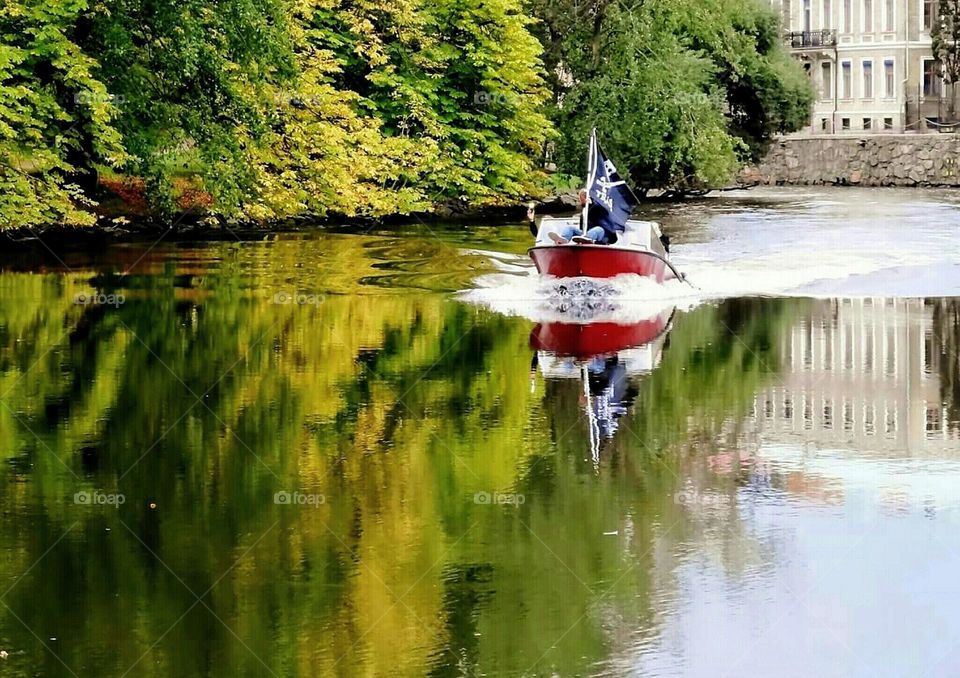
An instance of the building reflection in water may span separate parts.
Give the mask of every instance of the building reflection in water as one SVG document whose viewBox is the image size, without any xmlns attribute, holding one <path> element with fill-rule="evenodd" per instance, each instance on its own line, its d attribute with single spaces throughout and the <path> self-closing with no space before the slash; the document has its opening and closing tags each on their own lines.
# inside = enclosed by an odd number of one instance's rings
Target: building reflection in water
<svg viewBox="0 0 960 678">
<path fill-rule="evenodd" d="M 920 300 L 866 298 L 817 302 L 811 314 L 795 324 L 782 341 L 783 360 L 777 381 L 755 396 L 752 419 L 764 440 L 774 440 L 778 434 L 802 434 L 803 440 L 825 446 L 837 445 L 881 451 L 914 453 L 941 447 L 942 440 L 957 440 L 957 429 L 949 425 L 939 377 L 941 346 L 935 330 L 933 306 Z"/>
<path fill-rule="evenodd" d="M 923 662 L 942 661 L 943 675 L 956 674 L 956 642 L 960 629 L 950 607 L 956 601 L 955 537 L 960 521 L 960 435 L 957 422 L 960 355 L 960 303 L 956 300 L 844 299 L 795 302 L 796 320 L 770 337 L 779 364 L 769 364 L 769 381 L 755 393 L 751 412 L 730 418 L 685 450 L 680 496 L 686 516 L 682 543 L 663 562 L 663 578 L 673 577 L 678 591 L 662 600 L 659 626 L 622 643 L 606 666 L 610 674 L 713 676 L 719 665 L 734 675 L 912 675 Z M 718 493 L 731 499 L 729 511 L 714 500 Z"/>
<path fill-rule="evenodd" d="M 960 429 L 955 419 L 949 380 L 944 378 L 956 346 L 956 331 L 937 325 L 949 301 L 868 298 L 820 301 L 781 338 L 782 363 L 775 379 L 755 396 L 742 441 L 735 453 L 728 449 L 707 457 L 708 466 L 714 473 L 746 472 L 749 491 L 762 492 L 761 488 L 774 488 L 819 504 L 844 504 L 865 516 L 875 511 L 927 511 L 960 504 L 951 474 L 960 472 Z"/>
</svg>

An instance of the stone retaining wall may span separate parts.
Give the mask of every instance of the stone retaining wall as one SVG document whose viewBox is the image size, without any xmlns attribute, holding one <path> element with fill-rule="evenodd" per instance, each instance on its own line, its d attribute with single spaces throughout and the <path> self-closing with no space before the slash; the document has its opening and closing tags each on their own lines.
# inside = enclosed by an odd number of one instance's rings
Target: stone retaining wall
<svg viewBox="0 0 960 678">
<path fill-rule="evenodd" d="M 785 138 L 774 142 L 767 156 L 759 166 L 746 169 L 741 176 L 741 182 L 747 184 L 841 184 L 875 186 L 960 186 L 960 134 L 878 134 L 866 136 L 814 136 Z"/>
</svg>

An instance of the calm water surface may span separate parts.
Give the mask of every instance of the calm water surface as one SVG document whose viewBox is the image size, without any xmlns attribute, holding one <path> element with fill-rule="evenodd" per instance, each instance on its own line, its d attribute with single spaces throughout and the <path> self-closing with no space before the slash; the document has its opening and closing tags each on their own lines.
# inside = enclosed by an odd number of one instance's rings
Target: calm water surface
<svg viewBox="0 0 960 678">
<path fill-rule="evenodd" d="M 679 207 L 649 209 L 675 238 L 675 258 L 699 290 L 606 289 L 599 324 L 567 317 L 569 302 L 529 275 L 526 227 L 414 227 L 368 232 L 278 236 L 255 242 L 129 244 L 39 258 L 7 257 L 0 268 L 0 577 L 0 673 L 12 676 L 916 676 L 955 676 L 960 667 L 960 300 L 960 197 L 952 193 L 850 190 L 732 193 Z"/>
</svg>

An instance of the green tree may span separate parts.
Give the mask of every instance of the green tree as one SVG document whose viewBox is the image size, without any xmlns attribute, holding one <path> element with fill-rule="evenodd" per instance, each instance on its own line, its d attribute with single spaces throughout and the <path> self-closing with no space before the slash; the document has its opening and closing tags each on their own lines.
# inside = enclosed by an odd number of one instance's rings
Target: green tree
<svg viewBox="0 0 960 678">
<path fill-rule="evenodd" d="M 382 119 L 373 113 L 373 102 L 348 87 L 358 65 L 350 60 L 358 45 L 352 40 L 344 50 L 347 29 L 329 2 L 308 0 L 298 5 L 290 23 L 296 56 L 297 77 L 273 91 L 270 144 L 258 155 L 258 197 L 245 205 L 245 213 L 257 220 L 306 212 L 322 215 L 332 212 L 349 215 L 380 215 L 430 210 L 421 184 L 425 167 L 436 160 L 437 144 L 386 131 Z"/>
<path fill-rule="evenodd" d="M 597 126 L 608 151 L 622 162 L 640 189 L 666 187 L 684 191 L 699 190 L 730 182 L 741 162 L 759 158 L 775 133 L 793 131 L 806 124 L 813 91 L 798 65 L 792 62 L 780 44 L 777 17 L 753 0 L 667 0 L 633 5 L 595 3 L 584 12 L 592 21 L 581 21 L 561 49 L 547 47 L 547 54 L 564 60 L 547 66 L 570 74 L 558 95 L 557 123 L 562 135 L 557 154 L 561 168 L 576 175 L 581 172 L 583 150 L 590 127 Z M 547 5 L 547 23 L 553 15 L 570 18 Z"/>
<path fill-rule="evenodd" d="M 931 29 L 932 47 L 933 53 L 940 65 L 945 82 L 950 85 L 950 96 L 948 106 L 948 114 L 951 121 L 956 121 L 956 85 L 960 78 L 960 30 L 960 0 L 939 0 L 937 4 L 936 19 Z"/>
<path fill-rule="evenodd" d="M 88 41 L 90 50 L 98 53 L 108 89 L 123 100 L 117 123 L 131 158 L 124 171 L 146 179 L 152 207 L 163 215 L 174 212 L 174 179 L 187 178 L 214 196 L 214 210 L 235 217 L 253 195 L 257 180 L 250 154 L 268 132 L 265 104 L 271 84 L 293 79 L 295 66 L 288 24 L 288 6 L 285 0 L 227 0 L 215 3 L 208 0 L 111 0 L 93 16 Z"/>
<path fill-rule="evenodd" d="M 88 5 L 82 1 L 56 1 L 48 2 L 8 0 L 0 8 L 0 228 L 27 227 L 40 224 L 87 225 L 95 219 L 88 210 L 90 189 L 95 183 L 97 164 L 116 165 L 125 158 L 114 122 L 117 113 L 116 100 L 110 95 L 100 77 L 98 63 L 79 47 L 77 40 Z"/>
<path fill-rule="evenodd" d="M 542 78 L 541 46 L 529 30 L 532 19 L 524 14 L 519 0 L 463 0 L 371 2 L 367 0 L 345 0 L 327 16 L 324 46 L 335 54 L 341 69 L 334 86 L 360 95 L 364 106 L 381 120 L 385 136 L 417 139 L 422 160 L 420 183 L 427 199 L 458 200 L 471 204 L 517 199 L 538 189 L 537 162 L 552 129 L 543 109 L 549 95 Z"/>
</svg>

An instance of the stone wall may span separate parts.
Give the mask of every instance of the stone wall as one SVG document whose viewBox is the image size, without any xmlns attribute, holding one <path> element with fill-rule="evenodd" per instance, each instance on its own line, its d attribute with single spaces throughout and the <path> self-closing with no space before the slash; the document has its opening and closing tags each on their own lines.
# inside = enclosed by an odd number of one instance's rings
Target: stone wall
<svg viewBox="0 0 960 678">
<path fill-rule="evenodd" d="M 864 136 L 812 136 L 784 138 L 774 142 L 768 155 L 759 166 L 748 168 L 740 175 L 743 184 L 831 184 L 877 186 L 960 186 L 960 134 L 875 134 Z"/>
</svg>

